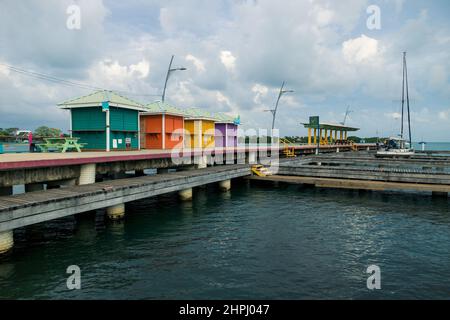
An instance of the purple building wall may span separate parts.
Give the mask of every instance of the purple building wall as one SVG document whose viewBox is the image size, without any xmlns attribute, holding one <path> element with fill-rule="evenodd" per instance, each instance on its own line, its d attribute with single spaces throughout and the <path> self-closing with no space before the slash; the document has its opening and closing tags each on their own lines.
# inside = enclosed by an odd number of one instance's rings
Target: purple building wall
<svg viewBox="0 0 450 320">
<path fill-rule="evenodd" d="M 218 147 L 228 147 L 237 146 L 237 125 L 229 123 L 216 123 L 215 126 L 216 131 L 215 140 L 215 146 Z"/>
</svg>

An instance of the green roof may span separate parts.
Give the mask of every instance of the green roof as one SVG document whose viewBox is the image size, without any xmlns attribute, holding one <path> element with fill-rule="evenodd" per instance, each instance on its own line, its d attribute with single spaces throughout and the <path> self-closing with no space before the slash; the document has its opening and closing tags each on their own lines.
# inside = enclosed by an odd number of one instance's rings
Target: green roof
<svg viewBox="0 0 450 320">
<path fill-rule="evenodd" d="M 217 122 L 224 123 L 233 123 L 235 122 L 235 118 L 230 116 L 223 113 L 216 113 L 215 112 L 214 117 Z"/>
<path fill-rule="evenodd" d="M 145 106 L 146 110 L 146 112 L 158 114 L 156 113 L 162 113 L 173 114 L 183 116 L 185 115 L 185 110 L 175 107 L 167 103 L 159 101 L 156 101 Z"/>
<path fill-rule="evenodd" d="M 76 107 L 80 107 L 101 106 L 101 102 L 109 101 L 110 105 L 115 106 L 132 109 L 138 109 L 144 111 L 145 109 L 143 104 L 139 103 L 128 98 L 113 91 L 105 90 L 99 90 L 88 95 L 75 98 L 57 104 L 62 108 L 68 109 Z"/>
<path fill-rule="evenodd" d="M 212 114 L 208 111 L 202 109 L 196 108 L 188 108 L 190 109 L 185 109 L 185 116 L 186 118 L 199 119 L 211 120 L 216 121 L 216 119 L 213 114 Z"/>
<path fill-rule="evenodd" d="M 359 129 L 360 128 L 351 127 L 339 124 L 327 123 L 322 123 L 321 121 L 319 128 L 320 129 L 334 130 L 343 131 L 358 131 Z M 316 125 L 309 123 L 303 123 L 304 127 L 307 128 L 317 129 L 317 125 Z"/>
</svg>

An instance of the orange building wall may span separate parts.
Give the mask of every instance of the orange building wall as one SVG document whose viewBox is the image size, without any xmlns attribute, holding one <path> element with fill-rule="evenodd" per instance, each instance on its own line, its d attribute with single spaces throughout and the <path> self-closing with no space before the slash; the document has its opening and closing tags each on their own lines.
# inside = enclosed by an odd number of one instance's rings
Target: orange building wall
<svg viewBox="0 0 450 320">
<path fill-rule="evenodd" d="M 183 117 L 169 115 L 165 115 L 165 149 L 171 149 L 175 147 L 180 148 L 182 147 L 183 139 L 183 132 L 182 134 L 183 124 L 184 120 Z M 180 132 L 178 133 L 174 133 L 175 132 Z"/>
<path fill-rule="evenodd" d="M 179 144 L 183 142 L 183 137 L 181 133 L 178 140 L 172 141 L 171 135 L 175 130 L 182 132 L 183 126 L 183 117 L 167 115 L 165 115 L 165 133 L 162 132 L 162 121 L 163 115 L 141 115 L 141 147 L 148 149 L 163 149 L 163 139 L 165 139 L 165 149 L 171 149 L 175 147 L 182 147 Z"/>
</svg>

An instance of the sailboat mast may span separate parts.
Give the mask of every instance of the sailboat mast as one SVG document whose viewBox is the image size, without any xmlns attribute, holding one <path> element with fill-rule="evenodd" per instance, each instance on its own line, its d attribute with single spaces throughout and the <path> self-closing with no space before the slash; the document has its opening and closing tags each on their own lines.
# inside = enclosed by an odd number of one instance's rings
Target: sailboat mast
<svg viewBox="0 0 450 320">
<path fill-rule="evenodd" d="M 411 127 L 410 116 L 410 110 L 409 97 L 408 78 L 407 68 L 406 57 L 406 52 L 404 52 L 404 64 L 405 70 L 406 88 L 406 97 L 407 105 L 408 119 L 408 123 L 409 137 L 410 147 L 412 147 Z"/>
<path fill-rule="evenodd" d="M 404 112 L 405 94 L 405 60 L 406 52 L 404 52 L 403 55 L 403 61 L 402 80 L 402 98 L 401 102 L 402 106 L 401 111 L 401 131 L 400 135 L 402 139 L 403 138 L 404 124 Z"/>
</svg>

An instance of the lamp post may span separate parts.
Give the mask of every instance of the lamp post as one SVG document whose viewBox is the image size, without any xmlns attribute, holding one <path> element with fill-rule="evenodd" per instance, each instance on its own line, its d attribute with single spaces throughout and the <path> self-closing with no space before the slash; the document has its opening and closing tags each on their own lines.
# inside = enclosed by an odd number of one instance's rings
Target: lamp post
<svg viewBox="0 0 450 320">
<path fill-rule="evenodd" d="M 278 97 L 276 103 L 275 108 L 270 110 L 263 110 L 265 111 L 269 111 L 271 112 L 273 116 L 272 125 L 272 132 L 273 132 L 275 124 L 276 115 L 279 102 L 282 95 L 286 93 L 291 93 L 295 91 L 291 90 L 284 90 L 285 81 L 284 83 L 284 80 L 280 89 Z"/>
<path fill-rule="evenodd" d="M 172 55 L 169 65 L 166 77 L 165 82 L 164 88 L 162 96 L 162 102 L 164 102 L 165 98 L 166 89 L 168 80 L 170 76 L 170 73 L 174 71 L 182 71 L 187 70 L 187 69 L 183 67 L 177 68 L 172 68 L 172 64 L 174 57 L 174 55 Z"/>
</svg>

